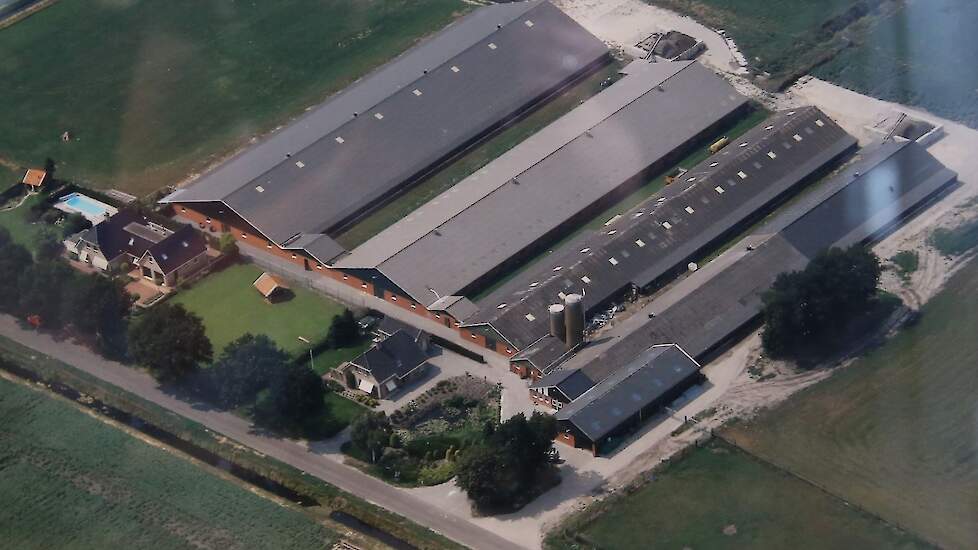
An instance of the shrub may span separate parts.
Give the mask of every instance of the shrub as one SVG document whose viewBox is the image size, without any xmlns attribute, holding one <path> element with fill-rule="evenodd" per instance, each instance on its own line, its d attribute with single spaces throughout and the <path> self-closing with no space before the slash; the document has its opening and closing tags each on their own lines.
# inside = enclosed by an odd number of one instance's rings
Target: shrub
<svg viewBox="0 0 978 550">
<path fill-rule="evenodd" d="M 439 462 L 422 467 L 418 474 L 418 483 L 427 486 L 437 485 L 450 481 L 455 475 L 455 466 L 452 462 L 444 461 Z"/>
</svg>

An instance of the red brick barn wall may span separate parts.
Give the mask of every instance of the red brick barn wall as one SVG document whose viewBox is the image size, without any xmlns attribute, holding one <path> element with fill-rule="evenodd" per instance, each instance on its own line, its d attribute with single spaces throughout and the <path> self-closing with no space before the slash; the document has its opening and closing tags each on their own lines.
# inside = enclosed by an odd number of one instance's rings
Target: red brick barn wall
<svg viewBox="0 0 978 550">
<path fill-rule="evenodd" d="M 300 253 L 282 249 L 258 234 L 244 224 L 229 223 L 223 219 L 218 219 L 209 217 L 186 204 L 175 204 L 174 209 L 177 214 L 192 221 L 205 233 L 222 233 L 225 229 L 233 235 L 237 242 L 264 250 L 269 253 L 292 262 L 300 266 L 307 267 L 320 271 L 323 275 L 358 289 L 367 294 L 374 295 L 374 286 L 371 282 L 362 280 L 355 276 L 342 271 L 324 266 Z M 458 330 L 462 338 L 507 357 L 514 356 L 517 351 L 498 341 L 493 348 L 489 348 L 485 337 L 459 326 L 458 322 L 448 314 L 429 311 L 422 305 L 405 296 L 384 289 L 383 299 L 413 313 Z"/>
</svg>

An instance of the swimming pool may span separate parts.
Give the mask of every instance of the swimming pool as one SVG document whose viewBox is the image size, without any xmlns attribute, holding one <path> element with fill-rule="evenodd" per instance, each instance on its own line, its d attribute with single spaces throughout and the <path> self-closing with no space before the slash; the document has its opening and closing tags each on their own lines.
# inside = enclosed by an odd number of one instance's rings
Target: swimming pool
<svg viewBox="0 0 978 550">
<path fill-rule="evenodd" d="M 55 207 L 65 212 L 81 214 L 94 224 L 98 223 L 117 213 L 118 209 L 95 199 L 79 193 L 72 193 L 61 198 Z"/>
</svg>

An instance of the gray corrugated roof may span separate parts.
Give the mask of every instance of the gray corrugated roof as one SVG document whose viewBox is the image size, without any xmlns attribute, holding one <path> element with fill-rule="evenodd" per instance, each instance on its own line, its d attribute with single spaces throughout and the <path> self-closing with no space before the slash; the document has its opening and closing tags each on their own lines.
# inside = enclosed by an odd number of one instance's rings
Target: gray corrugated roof
<svg viewBox="0 0 978 550">
<path fill-rule="evenodd" d="M 281 163 L 286 154 L 301 151 L 348 121 L 352 112 L 365 112 L 388 97 L 394 92 L 417 80 L 424 70 L 439 66 L 496 30 L 496 25 L 508 23 L 537 4 L 532 2 L 500 4 L 476 10 L 342 90 L 289 125 L 277 131 L 254 146 L 243 151 L 201 176 L 192 186 L 183 188 L 163 199 L 163 202 L 218 200 Z"/>
<path fill-rule="evenodd" d="M 440 294 L 457 294 L 584 210 L 614 191 L 655 162 L 676 150 L 710 126 L 744 105 L 747 101 L 726 82 L 701 65 L 692 62 L 659 85 L 661 75 L 654 70 L 627 75 L 601 94 L 610 93 L 619 86 L 646 90 L 633 101 L 631 92 L 617 96 L 627 100 L 609 117 L 584 131 L 551 154 L 547 154 L 510 180 L 379 265 L 378 269 L 407 293 L 419 300 L 429 302 L 430 287 Z M 536 143 L 526 143 L 526 148 L 536 148 Z"/>
<path fill-rule="evenodd" d="M 637 60 L 620 71 L 626 74 L 639 74 L 637 78 L 624 78 L 536 133 L 474 173 L 358 247 L 340 262 L 336 267 L 374 268 L 439 227 L 540 162 L 590 129 L 613 115 L 623 107 L 688 66 L 692 62 L 662 63 L 652 64 Z"/>
<path fill-rule="evenodd" d="M 334 240 L 327 235 L 323 234 L 302 234 L 297 238 L 289 242 L 284 248 L 290 250 L 303 250 L 319 262 L 324 265 L 345 252 L 345 249 Z"/>
<path fill-rule="evenodd" d="M 301 145 L 283 153 L 277 145 L 274 150 L 281 155 L 271 168 L 270 147 L 263 147 L 251 162 L 246 160 L 248 152 L 229 163 L 239 168 L 219 169 L 190 188 L 170 196 L 166 201 L 222 201 L 271 240 L 281 244 L 298 233 L 324 233 L 389 195 L 447 155 L 608 54 L 605 46 L 557 8 L 545 2 L 489 7 L 490 15 L 473 15 L 380 70 L 377 74 L 323 106 L 332 113 L 314 122 L 308 117 L 301 120 L 292 145 Z M 339 126 L 333 117 L 345 118 Z"/>
<path fill-rule="evenodd" d="M 658 400 L 684 380 L 699 370 L 699 365 L 674 344 L 648 348 L 613 374 L 589 389 L 583 395 L 556 412 L 556 419 L 570 422 L 584 433 L 592 441 L 598 441 L 640 410 Z"/>
<path fill-rule="evenodd" d="M 798 203 L 770 221 L 727 254 L 742 254 L 740 258 L 718 270 L 711 270 L 709 265 L 668 290 L 651 303 L 657 315 L 595 357 L 585 360 L 571 358 L 557 371 L 535 383 L 535 387 L 558 386 L 579 370 L 592 379 L 609 376 L 647 347 L 655 343 L 676 342 L 692 356 L 698 357 L 711 350 L 757 316 L 761 310 L 761 297 L 780 273 L 803 269 L 814 255 L 833 246 L 844 246 L 869 239 L 913 209 L 922 201 L 955 180 L 956 176 L 917 144 L 889 142 L 864 153 L 860 159 Z M 752 252 L 740 252 L 745 242 L 756 243 L 770 233 Z"/>
<path fill-rule="evenodd" d="M 479 302 L 480 312 L 465 321 L 469 324 L 489 323 L 505 338 L 520 349 L 547 333 L 546 306 L 559 300 L 559 293 L 580 292 L 583 287 L 588 306 L 600 304 L 631 284 L 642 288 L 675 269 L 682 269 L 700 251 L 856 144 L 855 140 L 817 108 L 809 107 L 776 113 L 722 150 L 691 169 L 677 181 L 632 210 L 616 223 L 564 246 L 570 253 L 558 252 L 539 268 L 525 271 Z M 537 366 L 548 361 L 534 359 Z"/>
</svg>

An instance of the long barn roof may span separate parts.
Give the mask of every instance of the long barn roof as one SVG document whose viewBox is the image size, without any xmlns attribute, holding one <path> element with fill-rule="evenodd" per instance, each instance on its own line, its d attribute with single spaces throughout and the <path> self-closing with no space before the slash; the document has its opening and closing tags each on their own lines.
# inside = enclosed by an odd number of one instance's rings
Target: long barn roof
<svg viewBox="0 0 978 550">
<path fill-rule="evenodd" d="M 527 106 L 607 56 L 607 47 L 552 4 L 540 0 L 483 7 L 346 89 L 288 127 L 208 173 L 191 186 L 172 193 L 164 202 L 222 202 L 270 239 L 283 246 L 298 235 L 324 233 L 345 222 L 421 174 L 433 164 Z"/>
<path fill-rule="evenodd" d="M 716 154 L 702 162 L 619 221 L 564 246 L 569 252 L 559 251 L 540 266 L 523 272 L 480 302 L 481 311 L 464 321 L 468 324 L 489 324 L 512 344 L 521 349 L 547 334 L 546 306 L 560 301 L 560 293 L 583 292 L 590 307 L 600 304 L 630 284 L 642 288 L 676 269 L 683 269 L 695 255 L 856 144 L 855 140 L 817 108 L 807 107 L 774 114 Z"/>
<path fill-rule="evenodd" d="M 797 203 L 772 219 L 756 232 L 726 253 L 737 258 L 730 263 L 718 257 L 716 270 L 711 263 L 668 290 L 651 303 L 657 315 L 597 355 L 577 356 L 567 361 L 561 368 L 536 382 L 533 387 L 579 388 L 575 380 L 584 376 L 594 385 L 611 376 L 649 346 L 660 343 L 676 343 L 696 359 L 711 351 L 760 313 L 762 305 L 761 297 L 780 273 L 803 269 L 818 253 L 832 247 L 843 247 L 875 238 L 936 193 L 956 180 L 956 174 L 945 167 L 918 144 L 911 142 L 888 142 L 864 153 L 860 159 Z"/>
<path fill-rule="evenodd" d="M 374 267 L 416 299 L 429 303 L 433 295 L 450 295 L 459 293 L 645 170 L 748 102 L 725 81 L 695 62 L 657 63 L 636 62 L 628 66 L 626 76 L 584 104 L 480 170 L 405 220 L 389 229 L 335 264 L 339 267 Z"/>
</svg>

